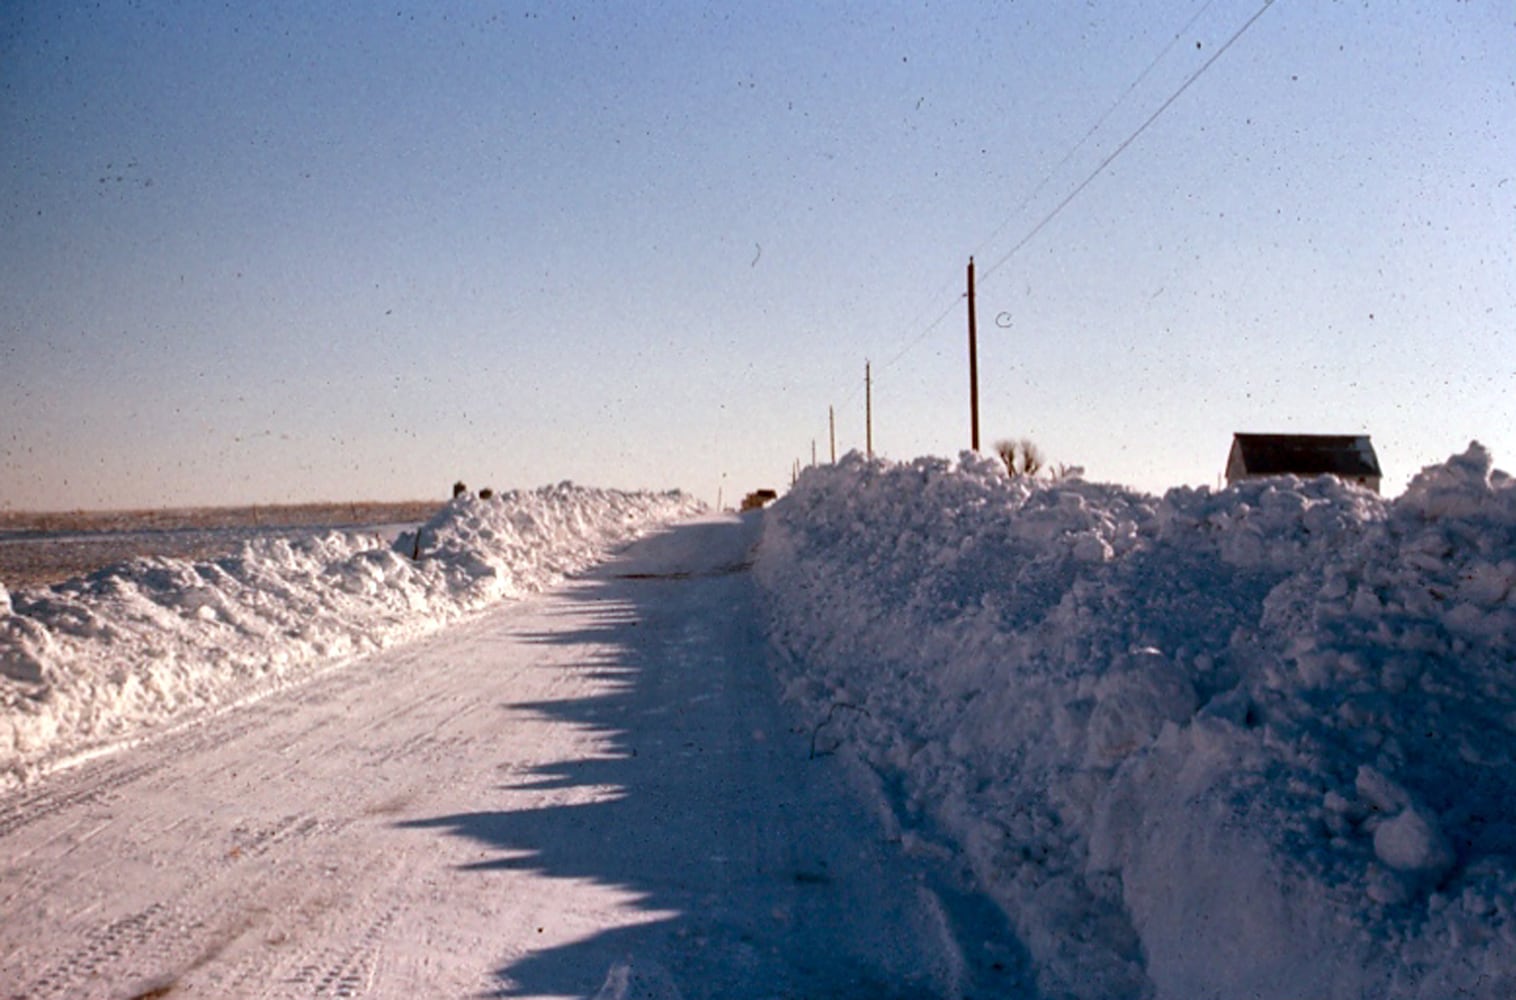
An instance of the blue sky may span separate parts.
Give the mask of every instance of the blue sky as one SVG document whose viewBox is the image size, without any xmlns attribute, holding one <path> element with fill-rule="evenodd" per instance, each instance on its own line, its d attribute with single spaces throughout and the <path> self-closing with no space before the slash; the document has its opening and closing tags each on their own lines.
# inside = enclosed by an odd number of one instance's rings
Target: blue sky
<svg viewBox="0 0 1516 1000">
<path fill-rule="evenodd" d="M 1054 461 L 1149 490 L 1216 483 L 1233 430 L 1372 433 L 1393 493 L 1419 468 L 1481 439 L 1505 468 L 1516 466 L 1516 13 L 1508 3 L 1021 3 L 661 5 L 369 4 L 22 3 L 0 7 L 0 508 L 47 509 L 444 496 L 455 479 L 499 489 L 570 479 L 590 485 L 687 489 L 709 501 L 787 481 L 793 461 L 827 456 L 827 406 L 836 406 L 839 450 L 863 446 L 863 363 L 873 361 L 876 450 L 892 458 L 954 454 L 968 444 L 963 267 L 977 256 L 983 440 L 1030 435 Z"/>
</svg>

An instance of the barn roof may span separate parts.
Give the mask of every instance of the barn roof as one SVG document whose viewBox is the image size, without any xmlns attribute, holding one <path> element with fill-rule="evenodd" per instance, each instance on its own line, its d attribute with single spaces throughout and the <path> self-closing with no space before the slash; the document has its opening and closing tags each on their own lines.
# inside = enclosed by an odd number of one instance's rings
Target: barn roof
<svg viewBox="0 0 1516 1000">
<path fill-rule="evenodd" d="M 1327 474 L 1346 476 L 1381 477 L 1377 456 L 1367 435 L 1325 435 L 1236 433 L 1234 437 L 1235 447 L 1239 450 L 1247 473 L 1251 475 L 1277 475 L 1290 474 L 1305 477 Z"/>
</svg>

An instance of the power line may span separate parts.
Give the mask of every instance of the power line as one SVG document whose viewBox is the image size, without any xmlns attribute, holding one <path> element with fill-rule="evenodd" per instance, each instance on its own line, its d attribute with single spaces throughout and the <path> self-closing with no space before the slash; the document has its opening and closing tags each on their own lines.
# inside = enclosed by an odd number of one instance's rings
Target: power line
<svg viewBox="0 0 1516 1000">
<path fill-rule="evenodd" d="M 1274 0 L 1264 0 L 1261 7 L 1204 63 L 1192 74 L 1140 125 L 1107 156 L 1061 201 L 1006 253 L 985 271 L 985 278 L 989 277 L 1032 240 L 1049 224 L 1154 122 L 1252 26 L 1272 4 Z"/>
<path fill-rule="evenodd" d="M 899 361 L 932 332 L 952 313 L 957 309 L 958 305 L 966 296 L 961 292 L 945 309 L 912 340 L 881 366 L 882 370 L 888 369 Z"/>
<path fill-rule="evenodd" d="M 1197 69 L 1048 213 L 1002 256 L 983 272 L 984 279 L 990 277 L 1038 235 L 1118 157 L 1128 148 L 1222 56 L 1242 37 L 1272 4 L 1274 0 L 1263 0 L 1262 5 Z M 1114 112 L 1172 50 L 1175 44 L 1212 5 L 1215 0 L 1206 0 L 1159 53 L 1020 205 L 983 241 L 982 246 L 994 240 L 1031 202 L 1102 126 Z M 929 323 L 887 360 L 879 369 L 888 371 L 938 328 L 966 297 L 966 293 L 960 293 Z M 845 406 L 856 398 L 867 383 L 856 383 L 841 405 Z"/>
<path fill-rule="evenodd" d="M 1065 155 L 1043 178 L 1026 198 L 992 231 L 975 252 L 976 256 L 1024 211 L 1103 126 L 1116 111 L 1170 53 L 1183 36 L 1210 8 L 1216 0 L 1206 0 L 1173 35 L 1168 42 Z M 1147 120 L 1108 157 L 1067 197 L 1004 256 L 983 273 L 988 277 L 1033 238 L 1145 129 L 1262 14 L 1261 8 Z M 931 321 L 880 366 L 881 370 L 890 369 L 937 329 L 966 296 L 961 292 Z M 1265 9 L 1273 0 L 1265 0 Z M 858 395 L 856 387 L 850 399 Z"/>
<path fill-rule="evenodd" d="M 1215 0 L 1206 0 L 1173 36 L 1170 40 L 1063 157 L 1043 178 L 1032 191 L 996 228 L 975 250 L 975 256 L 983 253 L 985 247 L 996 239 L 1042 192 L 1049 184 L 1105 124 L 1114 113 L 1147 78 L 1168 55 L 1195 23 L 1211 7 Z"/>
</svg>

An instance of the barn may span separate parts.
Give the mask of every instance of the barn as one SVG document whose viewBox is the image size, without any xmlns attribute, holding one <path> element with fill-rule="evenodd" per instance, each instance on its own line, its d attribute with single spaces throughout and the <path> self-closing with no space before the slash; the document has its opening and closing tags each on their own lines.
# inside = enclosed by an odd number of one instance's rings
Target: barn
<svg viewBox="0 0 1516 1000">
<path fill-rule="evenodd" d="M 1379 493 L 1382 476 L 1377 456 L 1368 435 L 1265 434 L 1251 433 L 1235 433 L 1226 466 L 1226 479 L 1229 485 L 1244 479 L 1284 475 L 1312 478 L 1322 475 L 1331 475 Z"/>
</svg>

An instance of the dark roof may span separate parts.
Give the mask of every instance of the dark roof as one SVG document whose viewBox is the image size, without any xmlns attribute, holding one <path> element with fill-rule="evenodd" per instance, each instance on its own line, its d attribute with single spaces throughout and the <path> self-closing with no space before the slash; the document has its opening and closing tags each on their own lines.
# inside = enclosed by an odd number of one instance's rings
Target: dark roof
<svg viewBox="0 0 1516 1000">
<path fill-rule="evenodd" d="M 1291 474 L 1304 477 L 1322 475 L 1380 477 L 1381 473 L 1377 457 L 1367 435 L 1237 434 L 1234 440 L 1241 453 L 1247 473 L 1251 475 L 1278 475 Z"/>
</svg>

